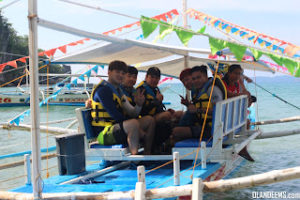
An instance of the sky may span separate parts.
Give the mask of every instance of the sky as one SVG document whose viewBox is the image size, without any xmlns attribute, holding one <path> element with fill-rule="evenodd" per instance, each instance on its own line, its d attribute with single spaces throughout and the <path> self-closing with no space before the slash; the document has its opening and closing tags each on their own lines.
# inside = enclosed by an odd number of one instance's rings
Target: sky
<svg viewBox="0 0 300 200">
<path fill-rule="evenodd" d="M 152 17 L 175 8 L 180 12 L 182 11 L 182 0 L 91 0 L 82 1 L 78 0 L 72 0 L 72 1 L 113 11 L 125 14 L 132 17 L 132 18 L 117 15 L 105 12 L 73 5 L 59 0 L 40 0 L 38 3 L 38 16 L 41 18 L 92 32 L 100 33 L 137 21 L 141 15 Z M 219 0 L 187 0 L 187 8 L 192 8 L 208 14 L 254 30 L 295 44 L 300 45 L 299 39 L 300 31 L 300 0 L 294 0 Z M 6 17 L 13 27 L 21 35 L 28 35 L 27 6 L 27 1 L 21 0 L 5 8 L 1 11 L 3 16 Z M 60 46 L 81 39 L 81 37 L 59 32 L 41 27 L 39 27 L 38 34 L 39 34 L 38 43 L 39 47 L 46 50 Z M 0 3 L 0 8 L 10 3 L 16 0 L 3 0 Z M 200 48 L 208 48 L 208 44 L 201 44 Z"/>
</svg>

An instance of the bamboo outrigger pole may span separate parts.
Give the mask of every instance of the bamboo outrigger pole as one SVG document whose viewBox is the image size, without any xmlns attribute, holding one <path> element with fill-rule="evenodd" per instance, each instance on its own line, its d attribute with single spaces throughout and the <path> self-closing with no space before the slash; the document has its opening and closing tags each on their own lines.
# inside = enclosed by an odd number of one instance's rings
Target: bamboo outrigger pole
<svg viewBox="0 0 300 200">
<path fill-rule="evenodd" d="M 256 122 L 251 123 L 250 125 L 266 125 L 271 124 L 282 123 L 296 121 L 300 121 L 300 116 L 295 116 L 293 117 L 286 118 L 275 120 L 271 120 Z"/>
<path fill-rule="evenodd" d="M 222 180 L 207 182 L 203 182 L 204 186 L 203 191 L 204 193 L 211 192 L 222 192 L 237 189 L 242 189 L 247 188 L 279 182 L 291 180 L 300 178 L 300 167 L 297 167 L 280 170 L 275 170 L 265 173 L 249 176 L 239 178 L 235 178 L 226 180 Z M 135 199 L 135 193 L 132 189 L 131 191 L 114 192 L 94 193 L 85 192 L 63 193 L 43 193 L 43 200 L 72 199 L 88 200 L 109 199 Z M 192 195 L 193 189 L 192 185 L 190 183 L 189 185 L 177 186 L 173 186 L 164 188 L 152 189 L 146 190 L 145 195 L 145 199 L 150 199 L 167 198 Z M 0 199 L 32 199 L 29 193 L 21 193 L 1 191 L 0 194 Z"/>
<path fill-rule="evenodd" d="M 40 131 L 39 124 L 40 126 L 39 105 L 39 96 L 38 65 L 38 56 L 37 25 L 37 0 L 28 0 L 28 9 L 29 31 L 29 53 L 30 75 L 30 98 L 31 120 L 32 129 L 31 127 L 32 141 L 31 140 L 32 149 L 32 175 L 33 199 L 42 199 L 41 172 L 41 164 L 40 141 Z"/>
</svg>

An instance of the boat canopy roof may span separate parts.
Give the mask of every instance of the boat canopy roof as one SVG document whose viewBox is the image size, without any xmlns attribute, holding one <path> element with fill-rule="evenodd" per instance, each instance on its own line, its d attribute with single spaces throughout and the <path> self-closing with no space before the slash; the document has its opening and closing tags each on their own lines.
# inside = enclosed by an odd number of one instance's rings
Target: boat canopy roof
<svg viewBox="0 0 300 200">
<path fill-rule="evenodd" d="M 155 66 L 161 69 L 162 73 L 178 77 L 180 73 L 184 68 L 184 56 L 193 54 L 193 56 L 188 56 L 188 67 L 204 64 L 206 65 L 210 64 L 215 66 L 217 62 L 216 60 L 207 58 L 211 52 L 210 49 L 191 48 L 153 43 L 142 41 L 116 38 L 109 36 L 105 36 L 110 41 L 102 41 L 83 50 L 70 54 L 65 55 L 52 61 L 52 63 L 92 63 L 107 64 L 114 60 L 121 60 L 125 62 L 129 65 L 137 65 L 139 70 L 146 70 L 150 67 Z M 244 62 L 223 60 L 219 62 L 226 65 L 235 64 L 240 64 L 245 69 L 252 69 L 255 67 L 256 70 L 273 72 L 267 65 L 262 62 L 250 61 Z M 223 54 L 232 54 L 227 49 Z"/>
</svg>

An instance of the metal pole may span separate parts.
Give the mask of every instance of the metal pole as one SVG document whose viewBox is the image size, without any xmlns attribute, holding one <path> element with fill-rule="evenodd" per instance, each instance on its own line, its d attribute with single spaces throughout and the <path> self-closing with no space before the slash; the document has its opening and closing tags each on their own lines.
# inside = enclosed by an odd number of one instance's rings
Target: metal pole
<svg viewBox="0 0 300 200">
<path fill-rule="evenodd" d="M 42 199 L 41 174 L 41 165 L 40 142 L 40 131 L 39 124 L 40 126 L 39 106 L 38 69 L 38 53 L 37 48 L 38 50 L 37 33 L 37 0 L 28 0 L 28 9 L 29 31 L 29 56 L 30 78 L 30 98 L 31 120 L 31 134 L 32 142 L 31 140 L 32 150 L 32 179 L 33 195 L 34 199 Z"/>
<path fill-rule="evenodd" d="M 206 143 L 207 142 L 203 141 L 201 143 L 201 150 L 200 148 L 201 154 L 201 163 L 202 169 L 206 169 L 206 158 L 207 160 L 206 155 Z"/>
<path fill-rule="evenodd" d="M 137 169 L 138 182 L 145 182 L 145 167 L 143 166 L 138 166 Z"/>
<path fill-rule="evenodd" d="M 173 161 L 174 159 L 173 166 L 174 182 L 175 187 L 176 186 L 180 185 L 180 161 L 179 152 L 174 152 L 173 155 Z"/>
<path fill-rule="evenodd" d="M 186 12 L 187 8 L 187 2 L 186 0 L 182 0 L 182 4 L 183 10 L 182 8 L 183 22 L 183 27 L 186 28 L 188 27 L 187 22 L 187 16 Z M 184 67 L 185 69 L 189 67 L 189 61 L 188 63 L 189 55 L 185 55 L 184 58 Z M 192 99 L 191 98 L 191 96 L 189 90 L 188 91 L 185 87 L 185 91 L 187 95 L 188 100 Z"/>
<path fill-rule="evenodd" d="M 26 176 L 25 181 L 26 179 L 26 184 L 31 184 L 31 167 L 30 158 L 30 154 L 25 154 L 24 157 L 24 168 Z"/>
</svg>

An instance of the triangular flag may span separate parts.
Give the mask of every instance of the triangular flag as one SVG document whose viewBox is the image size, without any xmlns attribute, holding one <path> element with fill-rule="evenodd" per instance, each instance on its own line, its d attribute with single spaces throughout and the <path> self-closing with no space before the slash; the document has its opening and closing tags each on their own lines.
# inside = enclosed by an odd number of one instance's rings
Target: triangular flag
<svg viewBox="0 0 300 200">
<path fill-rule="evenodd" d="M 71 84 L 70 83 L 65 86 L 70 90 L 71 89 Z M 77 81 L 76 81 L 76 84 L 74 83 L 75 85 L 77 85 Z M 73 82 L 72 82 L 73 83 Z"/>
<path fill-rule="evenodd" d="M 39 56 L 44 56 L 45 54 L 44 50 L 43 52 L 39 52 L 38 55 Z"/>
<path fill-rule="evenodd" d="M 19 120 L 20 122 L 24 121 L 24 113 L 19 116 Z"/>
<path fill-rule="evenodd" d="M 77 78 L 73 80 L 72 82 L 76 87 L 77 85 L 77 81 L 78 79 Z M 70 88 L 69 87 L 69 89 L 70 89 Z"/>
<path fill-rule="evenodd" d="M 218 20 L 216 21 L 215 21 L 213 25 L 215 26 L 213 27 L 217 27 L 220 23 L 220 21 Z"/>
<path fill-rule="evenodd" d="M 58 48 L 62 53 L 66 54 L 67 45 L 62 46 L 58 47 Z"/>
<path fill-rule="evenodd" d="M 204 25 L 201 29 L 196 32 L 199 33 L 204 34 L 205 30 L 206 30 L 206 26 Z"/>
<path fill-rule="evenodd" d="M 73 42 L 66 45 L 70 46 L 76 46 L 77 44 L 77 42 Z"/>
<path fill-rule="evenodd" d="M 212 55 L 214 55 L 219 51 L 225 48 L 226 46 L 227 48 L 227 42 L 223 40 L 217 39 L 210 37 L 209 38 L 209 42 L 211 50 Z"/>
<path fill-rule="evenodd" d="M 295 74 L 296 77 L 300 77 L 300 62 L 298 62 L 298 66 L 296 71 Z"/>
<path fill-rule="evenodd" d="M 45 51 L 45 54 L 49 57 L 53 56 L 55 53 L 57 49 L 58 48 L 53 48 L 55 49 L 51 49 L 47 51 Z"/>
<path fill-rule="evenodd" d="M 279 65 L 281 66 L 282 64 L 282 57 L 280 56 L 269 53 L 270 54 L 267 54 L 271 59 Z"/>
<path fill-rule="evenodd" d="M 91 69 L 86 72 L 83 74 L 87 75 L 88 79 L 91 75 Z"/>
<path fill-rule="evenodd" d="M 14 123 L 18 126 L 19 126 L 20 122 L 20 121 L 19 117 L 18 117 L 14 119 L 13 122 Z"/>
<path fill-rule="evenodd" d="M 285 48 L 284 53 L 285 53 L 289 56 L 293 57 L 291 56 L 293 56 L 300 50 L 300 46 L 290 45 L 289 45 Z"/>
<path fill-rule="evenodd" d="M 24 57 L 17 59 L 17 60 L 21 62 L 26 63 L 26 57 Z"/>
<path fill-rule="evenodd" d="M 91 70 L 93 70 L 97 75 L 98 71 L 98 65 L 94 66 Z"/>
<path fill-rule="evenodd" d="M 6 65 L 2 64 L 0 66 L 0 72 L 2 72 Z"/>
<path fill-rule="evenodd" d="M 239 29 L 234 27 L 232 27 L 231 32 L 232 33 L 237 33 L 235 32 L 239 31 Z"/>
<path fill-rule="evenodd" d="M 175 31 L 181 42 L 186 46 L 188 45 L 189 40 L 193 37 L 194 33 L 183 30 L 175 29 Z"/>
<path fill-rule="evenodd" d="M 297 62 L 287 58 L 283 58 L 281 59 L 283 64 L 284 66 L 285 64 L 285 66 L 291 74 L 293 74 L 295 70 L 296 68 L 297 70 L 298 64 Z"/>
<path fill-rule="evenodd" d="M 52 95 L 51 98 L 55 100 L 56 100 L 57 96 L 57 93 L 56 95 Z"/>
<path fill-rule="evenodd" d="M 255 59 L 255 60 L 259 60 L 259 58 L 264 54 L 262 52 L 252 48 L 250 48 L 251 53 L 252 52 Z"/>
<path fill-rule="evenodd" d="M 11 67 L 17 68 L 17 64 L 15 60 L 9 62 L 7 62 L 6 65 L 13 66 Z"/>
<path fill-rule="evenodd" d="M 58 90 L 53 93 L 55 95 L 59 94 L 62 90 L 62 88 Z"/>
<path fill-rule="evenodd" d="M 159 31 L 160 37 L 159 35 L 160 39 L 164 39 L 165 36 L 169 34 L 173 31 L 173 26 L 169 24 L 164 22 L 160 22 L 160 27 Z"/>
<path fill-rule="evenodd" d="M 153 19 L 152 19 L 142 16 L 140 22 L 142 29 L 143 33 L 143 37 L 146 38 L 157 28 L 158 24 L 155 20 L 155 23 L 153 23 Z"/>
<path fill-rule="evenodd" d="M 246 51 L 247 47 L 232 43 L 230 43 L 228 42 L 227 46 L 228 46 L 230 50 L 235 56 L 238 61 L 241 61 Z"/>
<path fill-rule="evenodd" d="M 29 116 L 30 112 L 30 110 L 28 110 L 24 112 L 25 117 L 26 116 Z"/>
<path fill-rule="evenodd" d="M 77 41 L 78 44 L 84 44 L 84 39 Z"/>
<path fill-rule="evenodd" d="M 77 78 L 81 80 L 84 81 L 85 81 L 84 74 L 81 75 Z"/>
</svg>

